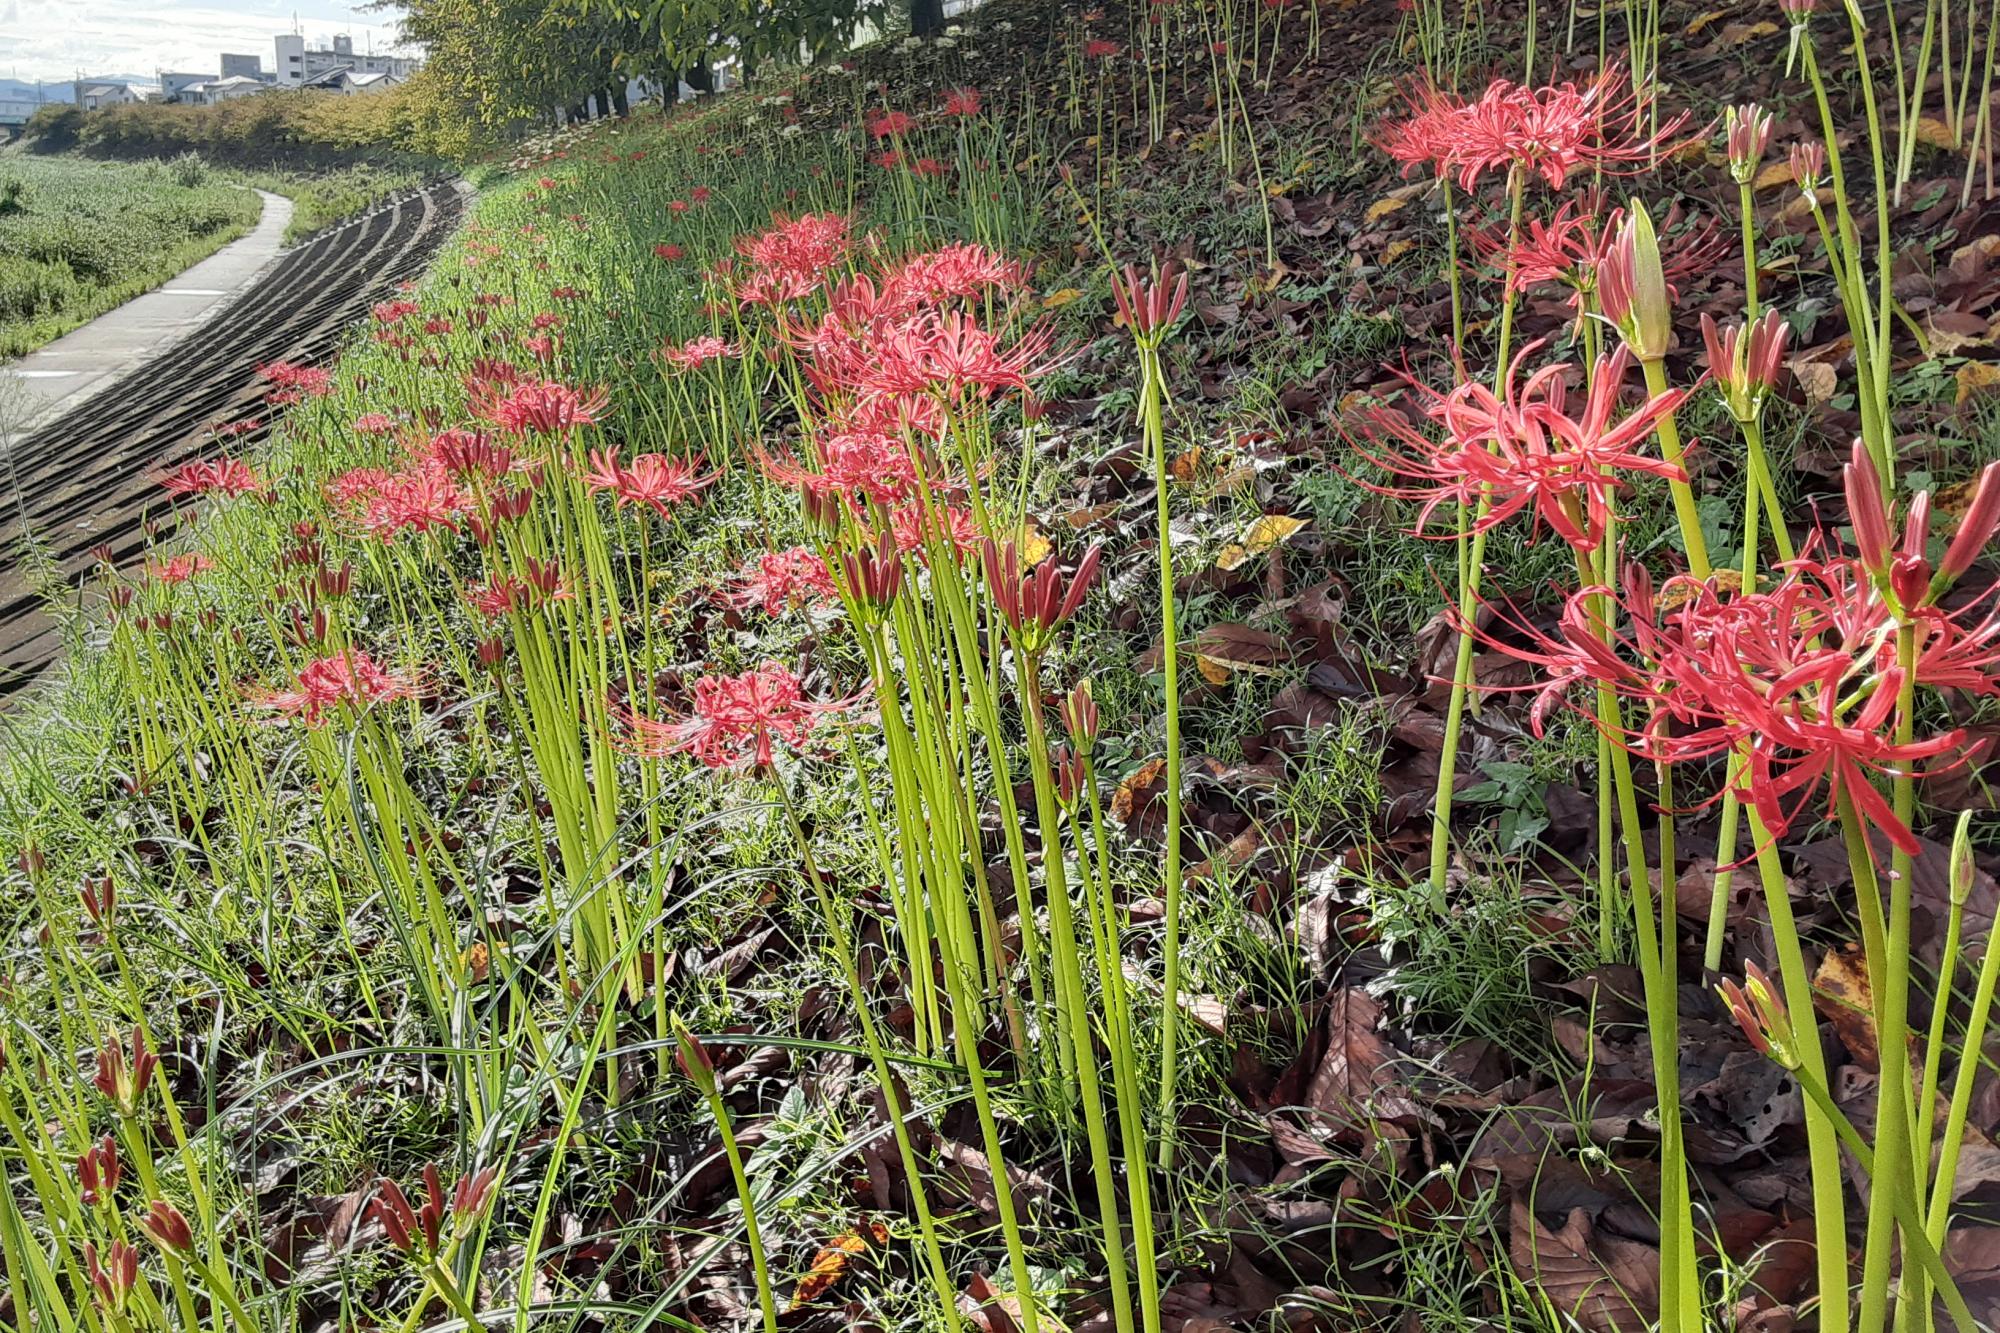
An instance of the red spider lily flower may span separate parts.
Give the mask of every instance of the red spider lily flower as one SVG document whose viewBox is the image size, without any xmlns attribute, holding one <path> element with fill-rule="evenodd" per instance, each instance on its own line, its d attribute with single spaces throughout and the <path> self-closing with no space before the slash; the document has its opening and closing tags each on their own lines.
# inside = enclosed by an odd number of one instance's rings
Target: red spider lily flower
<svg viewBox="0 0 2000 1333">
<path fill-rule="evenodd" d="M 593 450 L 588 457 L 589 468 L 583 481 L 591 492 L 610 492 L 618 509 L 630 504 L 647 505 L 663 518 L 671 518 L 673 509 L 688 501 L 716 479 L 717 474 L 699 475 L 700 457 L 685 459 L 658 453 L 637 455 L 628 466 L 620 463 L 614 450 Z"/>
<path fill-rule="evenodd" d="M 396 419 L 384 413 L 372 412 L 356 418 L 352 425 L 356 433 L 365 436 L 373 436 L 393 433 L 397 427 Z"/>
<path fill-rule="evenodd" d="M 854 384 L 860 389 L 887 396 L 936 390 L 954 398 L 968 392 L 984 397 L 1008 389 L 1026 389 L 1033 380 L 1061 366 L 1072 354 L 1053 352 L 1054 327 L 1045 320 L 1030 327 L 1005 349 L 998 336 L 965 312 L 925 313 L 881 334 L 872 345 L 878 359 L 859 370 Z"/>
<path fill-rule="evenodd" d="M 1118 43 L 1103 39 L 1092 39 L 1083 46 L 1083 55 L 1085 59 L 1100 60 L 1115 57 L 1121 54 L 1123 49 Z"/>
<path fill-rule="evenodd" d="M 1476 188 L 1480 176 L 1493 169 L 1517 169 L 1540 175 L 1550 186 L 1561 189 L 1571 173 L 1588 167 L 1610 172 L 1627 165 L 1652 161 L 1672 150 L 1672 141 L 1689 121 L 1685 113 L 1670 117 L 1656 129 L 1647 129 L 1650 104 L 1636 92 L 1621 66 L 1612 65 L 1584 87 L 1569 83 L 1530 89 L 1503 79 L 1493 81 L 1481 97 L 1430 126 L 1428 133 L 1442 136 L 1444 157 L 1468 192 Z"/>
<path fill-rule="evenodd" d="M 890 111 L 868 121 L 868 133 L 876 140 L 902 137 L 910 131 L 914 124 L 913 118 L 906 113 L 899 111 Z"/>
<path fill-rule="evenodd" d="M 555 380 L 524 381 L 502 389 L 496 386 L 475 395 L 472 406 L 476 415 L 512 433 L 555 434 L 600 423 L 606 417 L 609 392 L 604 386 L 582 391 Z"/>
<path fill-rule="evenodd" d="M 736 248 L 757 270 L 817 283 L 846 258 L 852 247 L 850 218 L 839 213 L 806 214 L 794 219 L 780 213 L 773 215 L 773 225 L 763 233 L 738 239 Z"/>
<path fill-rule="evenodd" d="M 919 157 L 909 164 L 912 174 L 922 178 L 936 178 L 947 174 L 949 169 L 942 161 L 929 157 Z"/>
<path fill-rule="evenodd" d="M 1450 175 L 1460 127 L 1468 110 L 1463 99 L 1440 91 L 1422 79 L 1403 87 L 1404 114 L 1386 122 L 1374 135 L 1377 146 L 1394 161 L 1401 163 L 1406 177 L 1418 166 L 1429 166 L 1440 180 Z M 1218 51 L 1226 51 L 1226 44 L 1217 43 Z"/>
<path fill-rule="evenodd" d="M 567 322 L 566 316 L 555 312 L 541 312 L 532 316 L 529 322 L 531 328 L 537 331 L 558 330 L 566 326 Z"/>
<path fill-rule="evenodd" d="M 1774 116 L 1753 102 L 1739 106 L 1731 106 L 1725 109 L 1726 142 L 1730 173 L 1739 184 L 1751 184 L 1771 139 Z"/>
<path fill-rule="evenodd" d="M 99 1051 L 93 1081 L 94 1086 L 112 1102 L 122 1116 L 130 1118 L 137 1114 L 139 1102 L 146 1090 L 158 1063 L 157 1057 L 149 1049 L 143 1030 L 135 1027 L 131 1035 L 129 1060 L 125 1048 L 115 1036 L 108 1037 Z"/>
<path fill-rule="evenodd" d="M 702 335 L 678 345 L 666 344 L 658 349 L 658 357 L 665 363 L 681 370 L 693 370 L 711 361 L 738 357 L 742 353 L 737 345 L 715 335 Z"/>
<path fill-rule="evenodd" d="M 514 471 L 518 465 L 510 449 L 484 432 L 459 427 L 436 434 L 424 446 L 421 457 L 457 479 L 468 481 L 479 479 L 494 481 Z"/>
<path fill-rule="evenodd" d="M 1496 228 L 1466 227 L 1466 237 L 1483 256 L 1504 266 L 1517 293 L 1544 283 L 1557 283 L 1571 290 L 1570 306 L 1579 320 L 1585 316 L 1591 295 L 1599 289 L 1599 271 L 1626 218 L 1623 208 L 1608 208 L 1601 192 L 1592 188 L 1563 203 L 1548 220 L 1530 219 L 1510 249 L 1506 233 Z M 1677 203 L 1660 225 L 1661 232 L 1671 237 L 1662 254 L 1662 269 L 1670 297 L 1677 297 L 1677 282 L 1708 271 L 1732 242 L 1706 217 L 1684 223 Z"/>
<path fill-rule="evenodd" d="M 658 243 L 652 248 L 655 256 L 664 260 L 679 260 L 685 258 L 685 250 L 681 245 L 674 243 Z"/>
<path fill-rule="evenodd" d="M 274 387 L 266 396 L 266 401 L 274 405 L 292 405 L 311 398 L 324 397 L 332 393 L 334 387 L 330 373 L 322 368 L 304 366 L 282 361 L 257 366 L 257 374 Z"/>
<path fill-rule="evenodd" d="M 943 104 L 942 111 L 945 116 L 957 118 L 969 118 L 978 116 L 981 111 L 982 100 L 980 91 L 975 88 L 963 87 L 949 91 Z"/>
<path fill-rule="evenodd" d="M 653 758 L 687 752 L 709 769 L 772 768 L 778 743 L 796 749 L 807 742 L 820 717 L 851 709 L 852 700 L 816 704 L 805 699 L 799 677 L 778 663 L 768 663 L 737 676 L 708 675 L 695 681 L 693 707 L 680 721 L 664 722 L 627 714 L 625 719 L 632 732 L 631 745 L 636 752 Z"/>
<path fill-rule="evenodd" d="M 812 451 L 818 458 L 817 468 L 802 465 L 760 451 L 759 462 L 773 480 L 816 497 L 836 496 L 852 502 L 892 505 L 902 500 L 915 485 L 915 465 L 900 438 L 879 431 L 849 430 L 824 436 L 812 441 Z"/>
<path fill-rule="evenodd" d="M 560 570 L 554 561 L 543 562 L 528 556 L 521 577 L 498 573 L 492 575 L 483 583 L 465 590 L 465 600 L 474 611 L 490 619 L 498 619 L 510 614 L 532 611 L 551 602 L 573 600 L 573 593 L 561 577 Z"/>
<path fill-rule="evenodd" d="M 373 320 L 379 325 L 391 325 L 401 322 L 405 317 L 417 313 L 421 308 L 418 302 L 411 300 L 400 299 L 376 303 L 372 308 L 371 313 Z"/>
<path fill-rule="evenodd" d="M 1637 701 L 1648 718 L 1637 731 L 1610 739 L 1658 762 L 1707 761 L 1746 744 L 1750 752 L 1742 793 L 1770 829 L 1782 835 L 1822 782 L 1832 804 L 1844 797 L 1899 848 L 1914 853 L 1918 842 L 1875 786 L 1876 777 L 1914 772 L 1919 763 L 1962 751 L 1966 735 L 1958 729 L 1899 742 L 1901 696 L 1907 673 L 1894 659 L 1891 611 L 1858 559 L 1791 561 L 1778 585 L 1768 591 L 1727 596 L 1711 582 L 1676 579 L 1684 594 L 1671 609 L 1653 597 L 1641 567 L 1630 568 L 1623 606 L 1630 627 L 1611 646 L 1599 641 L 1596 617 L 1603 588 L 1573 593 L 1561 620 L 1560 639 L 1515 625 L 1528 647 L 1482 630 L 1476 632 L 1498 650 L 1552 672 L 1534 714 L 1539 727 L 1548 704 L 1574 682 L 1593 681 Z M 1932 681 L 1987 697 L 2000 695 L 2000 624 L 1958 636 L 1966 652 L 1933 629 Z"/>
<path fill-rule="evenodd" d="M 123 1175 L 115 1137 L 108 1133 L 76 1160 L 81 1201 L 88 1207 L 109 1203 Z"/>
<path fill-rule="evenodd" d="M 1421 483 L 1415 486 L 1369 486 L 1379 493 L 1422 502 L 1415 530 L 1421 535 L 1433 513 L 1448 500 L 1473 505 L 1484 495 L 1489 507 L 1474 528 L 1486 531 L 1528 509 L 1579 551 L 1595 551 L 1608 527 L 1611 495 L 1629 472 L 1684 480 L 1682 469 L 1637 452 L 1661 419 L 1676 410 L 1684 395 L 1676 389 L 1655 396 L 1615 423 L 1612 419 L 1631 363 L 1625 348 L 1601 360 L 1579 415 L 1567 414 L 1566 363 L 1544 368 L 1520 384 L 1519 373 L 1538 342 L 1516 355 L 1497 398 L 1486 386 L 1468 381 L 1444 395 L 1411 382 L 1424 402 L 1424 414 L 1444 431 L 1442 440 L 1432 440 L 1398 411 L 1377 409 L 1363 425 L 1379 452 L 1362 455 L 1388 472 Z"/>
<path fill-rule="evenodd" d="M 135 1223 L 139 1230 L 160 1249 L 175 1254 L 187 1254 L 193 1251 L 193 1234 L 187 1219 L 173 1205 L 162 1200 L 153 1200 L 148 1205 L 148 1212 Z"/>
<path fill-rule="evenodd" d="M 746 567 L 728 601 L 740 610 L 760 605 L 768 616 L 778 616 L 793 608 L 821 605 L 838 599 L 839 590 L 819 553 L 810 547 L 800 546 L 781 551 L 763 553 Z"/>
<path fill-rule="evenodd" d="M 903 583 L 903 565 L 895 539 L 892 534 L 884 534 L 873 544 L 842 554 L 841 563 L 849 596 L 877 613 L 885 611 L 893 604 Z"/>
<path fill-rule="evenodd" d="M 364 505 L 376 495 L 390 480 L 390 474 L 382 468 L 363 467 L 349 470 L 330 479 L 324 484 L 323 491 L 330 503 L 338 509 L 351 510 Z"/>
<path fill-rule="evenodd" d="M 1756 322 L 1747 327 L 1738 324 L 1720 330 L 1711 315 L 1702 314 L 1701 324 L 1709 372 L 1732 416 L 1739 422 L 1755 422 L 1767 397 L 1774 389 L 1789 335 L 1789 326 L 1775 309 L 1767 308 Z"/>
<path fill-rule="evenodd" d="M 711 188 L 704 185 L 697 185 L 690 190 L 690 199 L 695 204 L 703 204 L 709 201 L 712 196 Z"/>
<path fill-rule="evenodd" d="M 1126 266 L 1121 277 L 1114 275 L 1112 289 L 1118 313 L 1138 341 L 1149 346 L 1156 346 L 1180 315 L 1184 307 L 1188 291 L 1188 277 L 1177 262 L 1171 262 L 1149 283 L 1132 264 Z"/>
<path fill-rule="evenodd" d="M 311 728 L 322 724 L 343 706 L 365 708 L 379 702 L 415 697 L 418 685 L 412 678 L 385 670 L 364 650 L 349 650 L 313 661 L 300 671 L 295 690 L 251 689 L 247 697 L 258 706 L 300 719 Z"/>
<path fill-rule="evenodd" d="M 919 503 L 911 503 L 891 511 L 890 532 L 900 551 L 912 554 L 926 552 L 934 540 L 946 547 L 955 562 L 960 561 L 978 546 L 982 538 L 975 518 L 969 509 L 959 506 L 943 506 L 926 511 Z"/>
<path fill-rule="evenodd" d="M 1101 561 L 1102 546 L 1095 543 L 1086 551 L 1073 574 L 1066 579 L 1052 557 L 1023 574 L 1018 548 L 1012 541 L 998 545 L 989 536 L 981 547 L 982 564 L 995 604 L 1014 633 L 1020 651 L 1032 656 L 1046 648 L 1053 633 L 1079 609 Z"/>
<path fill-rule="evenodd" d="M 139 1282 L 138 1252 L 135 1248 L 123 1240 L 113 1240 L 108 1247 L 101 1264 L 95 1244 L 86 1240 L 83 1250 L 86 1277 L 101 1308 L 122 1321 L 130 1301 L 131 1294 Z"/>
<path fill-rule="evenodd" d="M 216 494 L 232 497 L 263 490 L 264 482 L 245 460 L 232 458 L 218 458 L 213 460 L 185 463 L 161 479 L 162 488 L 173 494 L 190 496 Z"/>
<path fill-rule="evenodd" d="M 973 299 L 993 290 L 1016 292 L 1027 283 L 1026 267 L 976 243 L 946 245 L 934 250 L 908 255 L 882 276 L 879 304 L 873 313 L 895 315 L 952 299 Z M 843 318 L 863 325 L 868 321 L 854 318 L 862 311 L 842 304 L 843 293 L 859 301 L 873 291 L 866 277 L 858 277 L 849 284 L 843 284 L 833 292 L 829 305 Z"/>
<path fill-rule="evenodd" d="M 185 553 L 162 560 L 148 560 L 146 567 L 148 576 L 154 581 L 163 585 L 178 585 L 214 568 L 213 560 L 198 553 Z"/>
<path fill-rule="evenodd" d="M 414 471 L 388 475 L 365 499 L 355 519 L 356 525 L 387 543 L 406 532 L 427 533 L 439 530 L 455 531 L 473 506 L 469 496 L 440 468 L 424 467 Z"/>
</svg>

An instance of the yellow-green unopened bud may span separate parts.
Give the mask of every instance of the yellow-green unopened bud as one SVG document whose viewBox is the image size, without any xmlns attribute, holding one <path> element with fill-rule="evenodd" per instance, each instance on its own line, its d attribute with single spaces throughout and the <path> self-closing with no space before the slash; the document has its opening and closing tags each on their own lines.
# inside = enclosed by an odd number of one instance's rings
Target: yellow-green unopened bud
<svg viewBox="0 0 2000 1333">
<path fill-rule="evenodd" d="M 1973 885 L 1975 868 L 1969 834 L 1971 811 L 1962 811 L 1956 826 L 1949 857 L 1949 892 L 1952 906 L 1963 907 L 1969 899 Z"/>
<path fill-rule="evenodd" d="M 1635 198 L 1630 205 L 1630 226 L 1632 238 L 1632 301 L 1630 315 L 1632 351 L 1643 361 L 1663 359 L 1672 340 L 1672 305 L 1664 275 L 1656 231 L 1642 202 Z"/>
</svg>

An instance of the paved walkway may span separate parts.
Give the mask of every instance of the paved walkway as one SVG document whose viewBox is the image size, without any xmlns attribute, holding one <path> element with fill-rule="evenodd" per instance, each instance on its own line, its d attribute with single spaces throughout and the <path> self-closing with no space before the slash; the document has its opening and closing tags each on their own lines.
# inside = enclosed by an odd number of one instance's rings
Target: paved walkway
<svg viewBox="0 0 2000 1333">
<path fill-rule="evenodd" d="M 17 437 L 121 375 L 154 357 L 197 328 L 262 273 L 277 256 L 293 210 L 289 198 L 259 190 L 264 208 L 255 229 L 152 290 L 118 307 L 23 358 L 0 366 L 0 423 Z"/>
</svg>

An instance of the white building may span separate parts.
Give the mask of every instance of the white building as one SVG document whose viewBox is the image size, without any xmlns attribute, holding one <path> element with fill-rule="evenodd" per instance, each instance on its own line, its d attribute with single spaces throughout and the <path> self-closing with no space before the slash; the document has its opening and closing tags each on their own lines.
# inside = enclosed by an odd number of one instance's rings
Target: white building
<svg viewBox="0 0 2000 1333">
<path fill-rule="evenodd" d="M 159 71 L 157 75 L 164 101 L 170 103 L 195 102 L 197 98 L 189 95 L 190 90 L 217 80 L 215 74 L 165 71 Z"/>
<path fill-rule="evenodd" d="M 159 90 L 136 84 L 79 80 L 74 83 L 74 104 L 87 111 L 111 106 L 158 100 L 161 95 Z"/>
<path fill-rule="evenodd" d="M 415 72 L 422 62 L 414 58 L 356 53 L 351 36 L 335 35 L 331 48 L 308 48 L 301 34 L 280 34 L 274 40 L 276 50 L 275 85 L 282 88 L 302 88 L 325 76 L 344 69 L 355 75 L 387 74 L 399 82 Z"/>
<path fill-rule="evenodd" d="M 240 75 L 206 81 L 191 86 L 183 91 L 183 100 L 202 105 L 213 105 L 242 96 L 265 92 L 269 86 L 259 79 Z"/>
</svg>

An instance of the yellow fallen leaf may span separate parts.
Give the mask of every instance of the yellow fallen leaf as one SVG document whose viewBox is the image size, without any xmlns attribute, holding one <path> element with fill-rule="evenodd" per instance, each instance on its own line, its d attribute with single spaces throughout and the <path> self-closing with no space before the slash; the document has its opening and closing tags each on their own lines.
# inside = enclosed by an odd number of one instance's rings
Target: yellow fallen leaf
<svg viewBox="0 0 2000 1333">
<path fill-rule="evenodd" d="M 1364 215 L 1364 221 L 1371 224 L 1391 215 L 1406 206 L 1409 201 L 1406 197 L 1389 196 L 1379 200 L 1369 206 Z"/>
<path fill-rule="evenodd" d="M 1793 183 L 1793 176 L 1789 163 L 1780 161 L 1768 164 L 1759 171 L 1753 181 L 1753 189 L 1763 190 Z"/>
<path fill-rule="evenodd" d="M 1794 361 L 1789 364 L 1809 404 L 1815 406 L 1825 403 L 1833 397 L 1838 385 L 1838 376 L 1832 366 L 1816 361 Z"/>
<path fill-rule="evenodd" d="M 1725 26 L 1720 33 L 1720 40 L 1725 45 L 1735 45 L 1761 37 L 1776 34 L 1779 30 L 1777 23 L 1767 20 L 1750 23 L 1732 23 Z"/>
<path fill-rule="evenodd" d="M 1415 248 L 1415 241 L 1408 239 L 1397 239 L 1385 248 L 1380 262 L 1385 265 L 1389 264 Z"/>
<path fill-rule="evenodd" d="M 1919 118 L 1914 128 L 1917 139 L 1924 144 L 1949 151 L 1956 151 L 1962 142 L 1948 125 L 1937 117 L 1924 116 Z"/>
<path fill-rule="evenodd" d="M 1691 37 L 1698 35 L 1704 29 L 1726 17 L 1729 11 L 1725 10 L 1712 10 L 1699 15 L 1684 28 L 1684 35 Z"/>
<path fill-rule="evenodd" d="M 1225 547 L 1218 557 L 1217 566 L 1226 571 L 1233 571 L 1254 557 L 1265 553 L 1306 526 L 1307 520 L 1293 516 L 1278 514 L 1265 514 L 1248 525 L 1237 543 Z"/>
<path fill-rule="evenodd" d="M 1228 664 L 1205 654 L 1197 653 L 1196 658 L 1197 668 L 1203 679 L 1212 685 L 1219 686 L 1227 684 L 1231 676 L 1231 669 Z"/>
<path fill-rule="evenodd" d="M 2000 367 L 1988 362 L 1969 361 L 1961 365 L 1956 375 L 1957 390 L 1954 405 L 1962 405 L 1975 395 L 1984 393 L 2000 387 Z"/>
<path fill-rule="evenodd" d="M 1080 298 L 1083 294 L 1080 289 L 1072 288 L 1064 288 L 1050 293 L 1043 298 L 1043 306 L 1050 309 L 1062 307 Z"/>
<path fill-rule="evenodd" d="M 1053 549 L 1052 544 L 1041 532 L 1032 519 L 1024 520 L 1022 532 L 1017 545 L 1023 569 L 1032 568 L 1050 555 Z"/>
</svg>

